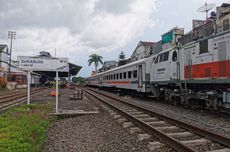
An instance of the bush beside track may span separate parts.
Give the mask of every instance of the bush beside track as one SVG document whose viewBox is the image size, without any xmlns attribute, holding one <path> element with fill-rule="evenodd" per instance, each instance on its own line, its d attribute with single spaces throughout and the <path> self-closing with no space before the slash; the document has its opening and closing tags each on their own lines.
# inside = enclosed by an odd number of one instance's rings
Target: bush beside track
<svg viewBox="0 0 230 152">
<path fill-rule="evenodd" d="M 25 152 L 34 152 L 41 151 L 41 147 L 42 148 L 46 138 L 46 135 L 48 127 L 50 121 L 49 117 L 49 113 L 52 109 L 52 106 L 48 104 L 32 104 L 30 105 L 24 105 L 11 109 L 4 113 L 0 116 L 0 151 L 3 152 L 18 152 L 16 151 Z"/>
</svg>

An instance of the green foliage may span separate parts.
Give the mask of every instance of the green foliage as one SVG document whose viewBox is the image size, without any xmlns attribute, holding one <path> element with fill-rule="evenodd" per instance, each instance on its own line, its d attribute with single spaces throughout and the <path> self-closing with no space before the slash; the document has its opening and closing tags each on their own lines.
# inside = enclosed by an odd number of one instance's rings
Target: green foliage
<svg viewBox="0 0 230 152">
<path fill-rule="evenodd" d="M 122 50 L 119 56 L 119 60 L 124 60 L 126 58 L 124 52 Z"/>
<path fill-rule="evenodd" d="M 52 110 L 52 106 L 48 104 L 42 105 L 34 104 L 30 104 L 32 105 L 25 105 L 15 108 L 12 109 L 0 116 L 0 151 L 3 152 L 36 152 L 41 151 L 41 149 L 45 141 L 47 129 L 48 129 L 49 119 L 48 113 Z"/>
<path fill-rule="evenodd" d="M 82 77 L 72 77 L 72 82 L 77 83 L 84 84 L 85 83 L 85 79 Z"/>
<path fill-rule="evenodd" d="M 103 57 L 96 54 L 93 54 L 89 56 L 89 61 L 88 59 L 89 67 L 93 62 L 95 66 L 95 71 L 97 71 L 97 66 L 98 68 L 99 63 L 103 64 L 103 60 L 102 62 Z"/>
</svg>

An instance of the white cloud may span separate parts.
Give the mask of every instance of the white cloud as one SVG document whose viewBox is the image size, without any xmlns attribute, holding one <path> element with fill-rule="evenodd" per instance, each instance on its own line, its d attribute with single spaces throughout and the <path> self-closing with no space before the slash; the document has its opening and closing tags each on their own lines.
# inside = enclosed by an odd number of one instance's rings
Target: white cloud
<svg viewBox="0 0 230 152">
<path fill-rule="evenodd" d="M 18 2 L 10 1 L 6 3 L 0 0 L 0 4 L 4 3 L 8 10 L 4 9 L 0 10 L 0 29 L 5 30 L 9 28 L 15 29 L 20 34 L 22 39 L 27 43 L 31 44 L 28 48 L 38 49 L 53 45 L 56 46 L 65 45 L 66 40 L 60 41 L 54 41 L 56 37 L 64 33 L 64 37 L 69 36 L 76 40 L 77 44 L 73 49 L 77 50 L 79 45 L 83 45 L 83 47 L 96 50 L 100 50 L 100 49 L 113 51 L 113 50 L 123 46 L 128 42 L 143 33 L 144 29 L 149 25 L 153 25 L 151 18 L 155 0 L 149 0 L 141 1 L 143 0 L 127 1 L 119 1 L 120 5 L 116 0 L 111 1 L 99 0 L 75 1 L 74 0 L 64 1 L 50 1 L 44 0 L 38 1 L 34 0 Z M 22 33 L 29 31 L 30 34 Z M 115 7 L 110 4 L 116 4 Z M 53 30 L 56 34 L 52 34 Z M 102 4 L 103 9 L 100 8 Z M 97 7 L 99 3 L 100 7 Z M 119 6 L 122 6 L 122 10 Z"/>
<path fill-rule="evenodd" d="M 69 57 L 74 61 L 74 58 L 83 54 L 85 55 L 78 64 L 86 65 L 88 56 L 92 51 L 113 51 L 125 46 L 129 42 L 139 36 L 142 35 L 145 29 L 154 25 L 154 20 L 151 18 L 155 9 L 155 0 L 129 0 L 125 1 L 121 0 L 78 0 L 70 0 L 66 1 L 60 0 L 20 0 L 22 1 L 12 0 L 7 1 L 3 0 L 0 0 L 0 42 L 5 42 L 7 31 L 11 29 L 17 32 L 17 38 L 14 42 L 14 56 L 19 55 L 36 55 L 39 51 L 44 50 L 51 51 L 52 55 L 56 47 L 58 56 Z M 88 51 L 88 55 L 84 53 Z"/>
</svg>

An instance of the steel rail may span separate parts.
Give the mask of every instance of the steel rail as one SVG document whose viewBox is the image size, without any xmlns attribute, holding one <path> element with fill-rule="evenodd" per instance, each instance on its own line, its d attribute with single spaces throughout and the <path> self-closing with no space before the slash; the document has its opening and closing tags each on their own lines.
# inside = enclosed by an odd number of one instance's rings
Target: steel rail
<svg viewBox="0 0 230 152">
<path fill-rule="evenodd" d="M 15 106 L 25 101 L 27 96 L 26 95 L 28 94 L 24 93 L 22 94 L 24 95 L 17 96 L 13 96 L 15 97 L 10 99 L 12 100 L 3 101 L 5 102 L 0 102 L 0 112 L 4 111 L 11 107 Z M 39 89 L 33 90 L 31 94 L 32 96 L 39 93 L 39 92 L 48 89 L 46 88 L 43 88 Z M 6 104 L 7 103 L 9 104 Z"/>
<path fill-rule="evenodd" d="M 196 150 L 191 148 L 192 147 L 187 146 L 181 142 L 173 138 L 172 138 L 164 133 L 156 129 L 150 125 L 143 121 L 142 121 L 134 116 L 131 115 L 126 112 L 115 105 L 109 102 L 95 94 L 86 90 L 84 90 L 88 93 L 101 101 L 102 101 L 114 109 L 119 113 L 125 117 L 136 125 L 138 126 L 150 134 L 165 142 L 168 145 L 174 149 L 178 151 L 189 152 L 196 152 Z"/>
<path fill-rule="evenodd" d="M 1 96 L 0 99 L 0 103 L 3 103 L 8 102 L 12 100 L 16 100 L 14 99 L 25 97 L 27 94 L 27 92 L 22 92 L 18 93 L 9 95 L 6 97 L 4 95 L 3 99 Z M 31 91 L 34 92 L 39 91 L 44 89 L 45 88 L 42 88 L 33 90 Z"/>
<path fill-rule="evenodd" d="M 108 95 L 101 92 L 97 92 L 97 93 L 101 94 L 107 97 L 112 98 L 116 100 L 118 100 L 132 107 L 150 115 L 158 118 L 175 125 L 180 127 L 184 129 L 199 135 L 216 142 L 217 143 L 219 143 L 227 147 L 229 147 L 230 145 L 230 138 L 227 137 L 210 131 L 199 127 L 198 126 L 194 126 L 187 123 L 183 122 L 179 120 L 174 119 L 165 115 L 158 113 L 149 108 L 145 107 L 141 107 L 140 105 L 137 105 L 133 103 L 131 103 L 117 97 Z M 95 92 L 95 90 L 91 89 L 90 90 Z"/>
</svg>

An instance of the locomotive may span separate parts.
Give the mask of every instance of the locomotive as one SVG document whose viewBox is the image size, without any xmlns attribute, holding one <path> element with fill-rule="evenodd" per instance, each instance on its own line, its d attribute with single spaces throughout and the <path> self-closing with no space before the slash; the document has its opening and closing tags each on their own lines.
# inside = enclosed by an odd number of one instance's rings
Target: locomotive
<svg viewBox="0 0 230 152">
<path fill-rule="evenodd" d="M 220 7 L 218 7 L 217 12 L 214 17 L 207 21 L 200 27 L 193 29 L 193 31 L 187 34 L 175 37 L 179 35 L 171 35 L 171 36 L 175 42 L 171 47 L 165 48 L 161 51 L 143 59 L 135 61 L 113 69 L 96 74 L 86 79 L 87 85 L 107 88 L 111 88 L 118 91 L 122 90 L 135 92 L 153 96 L 159 99 L 163 99 L 167 102 L 174 104 L 182 104 L 187 106 L 196 105 L 201 105 L 209 109 L 225 109 L 229 110 L 230 106 L 230 27 L 229 20 L 230 22 L 230 4 L 224 4 Z M 172 39 L 161 42 L 166 43 L 172 44 Z M 224 16 L 221 14 L 224 9 Z M 226 14 L 226 8 L 229 12 Z M 167 32 L 166 38 L 169 37 Z"/>
</svg>

